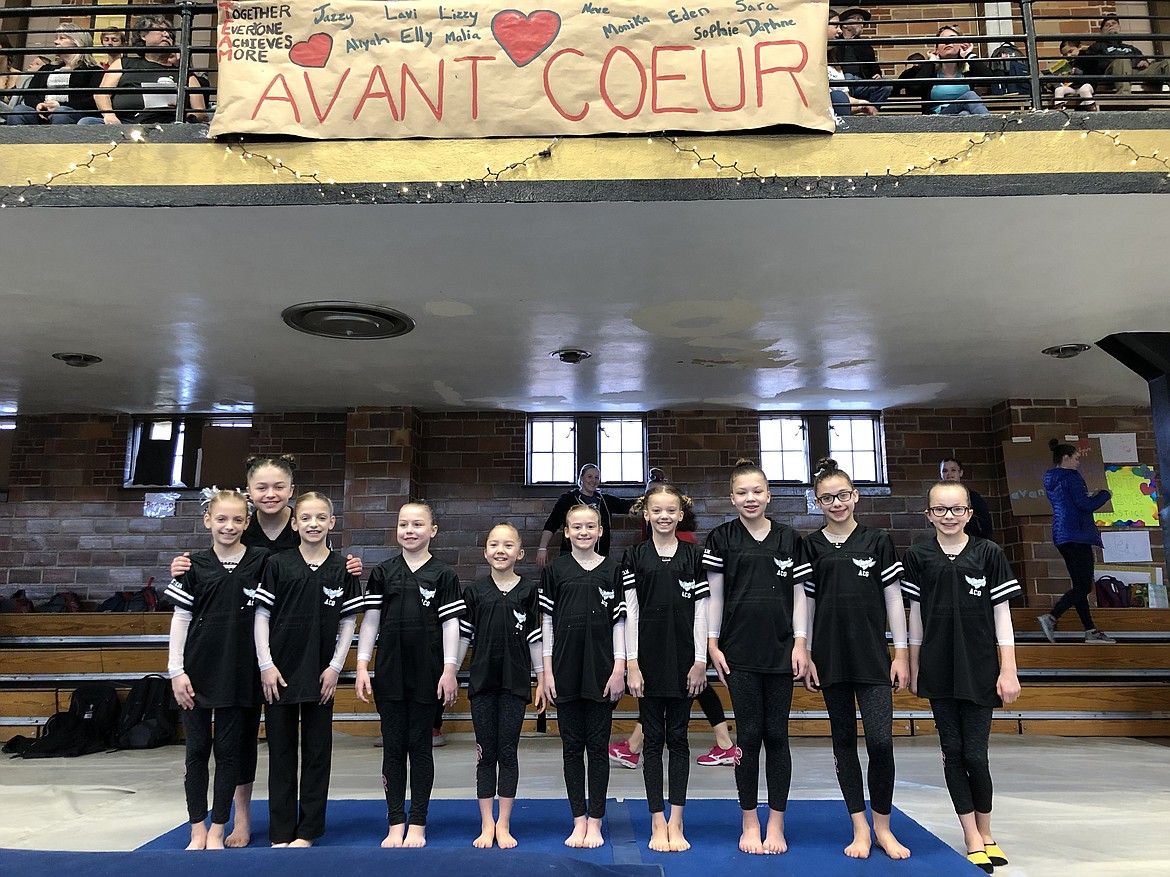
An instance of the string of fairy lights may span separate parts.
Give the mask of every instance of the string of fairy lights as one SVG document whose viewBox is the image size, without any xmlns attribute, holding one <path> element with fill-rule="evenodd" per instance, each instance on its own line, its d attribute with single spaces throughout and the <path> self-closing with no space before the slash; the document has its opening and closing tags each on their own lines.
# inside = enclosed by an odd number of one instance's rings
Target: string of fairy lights
<svg viewBox="0 0 1170 877">
<path fill-rule="evenodd" d="M 688 144 L 680 135 L 650 134 L 646 142 L 653 148 L 670 146 L 678 157 L 690 162 L 694 171 L 710 173 L 740 185 L 777 187 L 795 197 L 840 197 L 861 191 L 878 192 L 884 185 L 896 188 L 908 177 L 928 176 L 952 164 L 972 159 L 977 153 L 1005 139 L 1029 117 L 1051 114 L 1065 117 L 1061 130 L 1088 123 L 1086 116 L 1065 110 L 1053 110 L 1042 113 L 996 117 L 994 129 L 971 136 L 950 153 L 930 157 L 929 161 L 865 170 L 862 176 L 840 177 L 789 175 L 776 168 L 762 169 L 758 163 Z M 550 161 L 564 140 L 554 136 L 544 147 L 522 158 L 494 167 L 488 162 L 481 177 L 450 181 L 403 183 L 357 182 L 342 184 L 318 168 L 296 167 L 271 152 L 255 150 L 243 138 L 224 145 L 225 154 L 236 155 L 242 163 L 259 162 L 267 165 L 275 176 L 287 175 L 293 184 L 316 186 L 317 197 L 324 203 L 456 202 L 476 200 L 475 190 L 518 180 L 539 164 Z M 67 164 L 26 178 L 26 184 L 0 189 L 0 208 L 36 205 L 41 194 L 49 192 L 61 181 L 82 173 L 96 174 L 101 166 L 123 156 L 128 147 L 149 142 L 148 132 L 163 132 L 163 126 L 124 129 L 103 148 L 91 148 Z M 1157 149 L 1145 153 L 1124 139 L 1124 131 L 1083 127 L 1077 132 L 1082 139 L 1105 139 L 1128 155 L 1130 167 L 1144 166 L 1170 179 L 1170 159 Z"/>
</svg>

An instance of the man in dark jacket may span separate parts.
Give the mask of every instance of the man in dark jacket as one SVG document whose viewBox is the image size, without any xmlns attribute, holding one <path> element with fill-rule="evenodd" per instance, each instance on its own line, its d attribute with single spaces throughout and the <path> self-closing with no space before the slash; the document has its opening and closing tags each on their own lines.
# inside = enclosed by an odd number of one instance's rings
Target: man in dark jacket
<svg viewBox="0 0 1170 877">
<path fill-rule="evenodd" d="M 876 60 L 875 52 L 870 42 L 862 39 L 861 35 L 866 25 L 871 19 L 871 14 L 866 10 L 859 8 L 850 8 L 841 13 L 839 17 L 843 39 L 850 41 L 846 44 L 838 47 L 838 56 L 842 72 L 853 75 L 860 79 L 874 79 L 881 78 L 882 72 Z"/>
<path fill-rule="evenodd" d="M 1121 77 L 1159 77 L 1144 81 L 1145 90 L 1159 91 L 1170 77 L 1170 60 L 1164 59 L 1152 62 L 1135 46 L 1121 41 L 1119 17 L 1114 14 L 1108 14 L 1101 19 L 1099 40 L 1082 51 L 1077 60 L 1077 67 L 1086 75 L 1107 75 Z M 1113 83 L 1097 82 L 1097 91 L 1114 91 L 1118 94 L 1124 95 L 1132 93 L 1132 82 L 1127 79 Z"/>
</svg>

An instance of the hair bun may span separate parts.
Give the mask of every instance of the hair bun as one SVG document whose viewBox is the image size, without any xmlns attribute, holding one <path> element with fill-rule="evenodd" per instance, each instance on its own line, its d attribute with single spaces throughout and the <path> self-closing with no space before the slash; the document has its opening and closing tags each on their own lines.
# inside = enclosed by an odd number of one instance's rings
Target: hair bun
<svg viewBox="0 0 1170 877">
<path fill-rule="evenodd" d="M 814 468 L 818 474 L 821 473 L 837 470 L 838 466 L 837 461 L 828 457 L 822 457 L 817 462 Z"/>
<path fill-rule="evenodd" d="M 1051 438 L 1049 442 L 1049 447 L 1051 451 L 1055 451 L 1061 444 L 1059 440 L 1055 438 Z"/>
<path fill-rule="evenodd" d="M 754 461 L 748 458 L 741 457 L 736 460 L 734 468 L 738 469 L 738 468 L 750 466 L 753 467 L 756 465 Z"/>
</svg>

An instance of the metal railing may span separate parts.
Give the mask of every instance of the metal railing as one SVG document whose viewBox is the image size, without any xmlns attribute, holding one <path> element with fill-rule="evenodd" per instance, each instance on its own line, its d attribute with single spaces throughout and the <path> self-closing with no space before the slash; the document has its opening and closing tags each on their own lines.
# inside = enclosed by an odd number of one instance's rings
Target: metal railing
<svg viewBox="0 0 1170 877">
<path fill-rule="evenodd" d="M 975 15 L 945 22 L 919 16 L 918 11 L 934 8 L 916 0 L 889 0 L 882 8 L 892 10 L 890 17 L 868 21 L 859 39 L 828 40 L 829 47 L 838 51 L 864 45 L 877 50 L 881 78 L 837 81 L 832 84 L 855 91 L 868 87 L 888 88 L 891 94 L 881 100 L 881 111 L 937 112 L 941 101 L 931 98 L 933 87 L 956 82 L 946 75 L 906 75 L 917 64 L 934 62 L 894 59 L 908 50 L 927 54 L 940 44 L 933 32 L 942 24 L 962 30 L 961 40 L 976 49 L 970 60 L 987 63 L 996 47 L 1008 42 L 1019 48 L 1026 71 L 997 69 L 990 75 L 965 73 L 962 80 L 979 93 L 979 101 L 989 110 L 1038 110 L 1053 105 L 1055 87 L 1071 80 L 1088 85 L 1113 108 L 1170 106 L 1170 95 L 1162 88 L 1170 79 L 1143 70 L 1126 73 L 1063 73 L 1049 69 L 1064 61 L 1058 49 L 1062 40 L 1080 40 L 1083 48 L 1103 35 L 1090 32 L 1098 23 L 1071 20 L 1052 2 L 1017 0 L 1007 5 L 1010 15 Z M 0 8 L 0 32 L 11 47 L 0 46 L 0 118 L 12 114 L 12 107 L 45 92 L 18 82 L 5 84 L 9 76 L 19 80 L 37 56 L 58 54 L 52 46 L 58 20 L 72 20 L 100 40 L 100 21 L 123 20 L 126 33 L 140 16 L 161 16 L 173 22 L 174 85 L 135 87 L 135 93 L 174 95 L 173 122 L 206 117 L 192 102 L 214 109 L 215 100 L 217 8 L 213 2 L 183 1 L 168 4 L 82 5 L 37 5 L 19 8 Z M 1143 56 L 1159 74 L 1170 65 L 1163 40 L 1170 40 L 1170 16 L 1119 17 L 1126 32 L 1115 35 L 1122 42 L 1150 42 L 1158 51 Z M 115 96 L 130 89 L 74 86 L 53 88 L 53 95 L 92 97 L 95 93 Z M 912 36 L 890 36 L 895 21 L 900 29 L 922 32 Z M 1079 33 L 1060 29 L 1080 24 Z M 141 53 L 139 48 L 128 47 L 123 54 Z M 30 29 L 29 21 L 50 20 Z M 91 51 L 99 55 L 105 52 L 99 44 Z M 938 67 L 924 72 L 938 74 Z"/>
</svg>

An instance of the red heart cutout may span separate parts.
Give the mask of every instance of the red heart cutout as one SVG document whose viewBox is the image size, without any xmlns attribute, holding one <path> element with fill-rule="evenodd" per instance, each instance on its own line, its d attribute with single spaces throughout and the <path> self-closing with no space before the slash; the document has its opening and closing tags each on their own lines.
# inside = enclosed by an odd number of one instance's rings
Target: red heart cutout
<svg viewBox="0 0 1170 877">
<path fill-rule="evenodd" d="M 496 14 L 491 21 L 491 31 L 496 40 L 517 67 L 522 67 L 532 62 L 550 46 L 558 35 L 561 25 L 561 19 L 558 13 L 547 10 L 538 10 L 526 15 L 516 10 L 504 10 Z"/>
<path fill-rule="evenodd" d="M 306 40 L 294 44 L 289 52 L 289 58 L 293 63 L 306 68 L 324 68 L 329 60 L 333 43 L 332 37 L 326 33 L 315 33 Z"/>
<path fill-rule="evenodd" d="M 1155 486 L 1148 482 L 1142 482 L 1140 485 L 1140 492 L 1145 495 L 1150 496 L 1154 495 L 1155 491 Z"/>
</svg>

